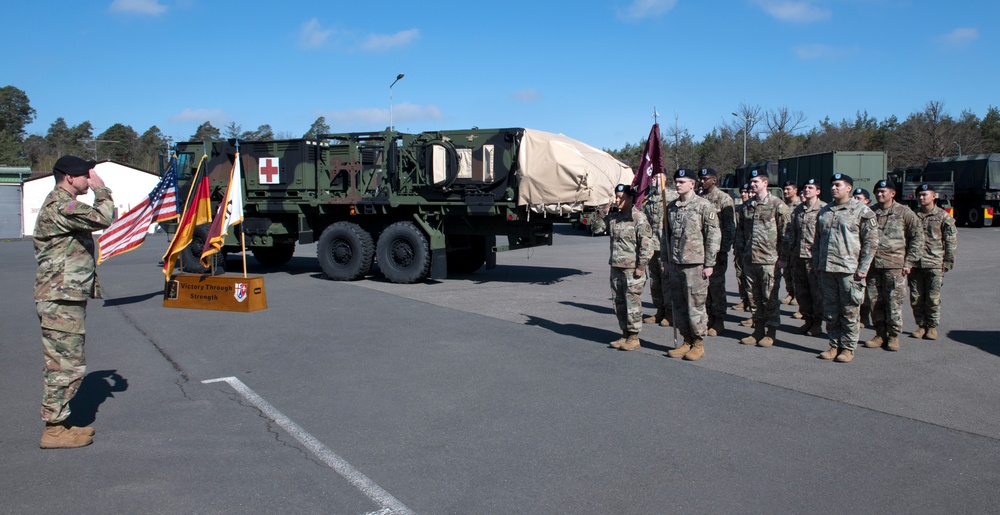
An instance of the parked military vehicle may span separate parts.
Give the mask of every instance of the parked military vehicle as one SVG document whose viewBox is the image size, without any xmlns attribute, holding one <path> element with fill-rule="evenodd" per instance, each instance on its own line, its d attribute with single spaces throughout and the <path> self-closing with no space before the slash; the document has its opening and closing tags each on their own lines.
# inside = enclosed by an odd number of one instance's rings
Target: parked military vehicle
<svg viewBox="0 0 1000 515">
<path fill-rule="evenodd" d="M 925 174 L 951 174 L 954 194 L 951 200 L 957 224 L 973 227 L 982 227 L 988 223 L 992 226 L 994 216 L 1000 208 L 1000 154 L 973 155 L 930 159 L 924 169 Z"/>
<path fill-rule="evenodd" d="M 832 199 L 829 184 L 834 173 L 843 173 L 852 177 L 855 188 L 860 187 L 871 192 L 876 181 L 887 178 L 887 158 L 885 152 L 858 152 L 836 151 L 831 152 L 782 158 L 778 162 L 778 175 L 776 184 L 780 185 L 789 179 L 799 185 L 811 178 L 817 180 L 822 186 L 820 198 L 829 203 Z"/>
<path fill-rule="evenodd" d="M 766 160 L 752 163 L 746 163 L 736 168 L 735 172 L 726 174 L 720 181 L 720 188 L 731 196 L 737 205 L 742 203 L 740 192 L 742 185 L 749 182 L 749 175 L 752 170 L 764 170 L 768 173 L 769 183 L 769 191 L 780 196 L 781 186 L 776 182 L 778 177 L 778 160 Z"/>
<path fill-rule="evenodd" d="M 946 210 L 954 217 L 953 201 L 955 192 L 954 173 L 950 171 L 927 171 L 921 167 L 909 167 L 896 177 L 891 177 L 896 182 L 897 196 L 898 200 L 914 210 L 919 209 L 919 201 L 917 197 L 917 190 L 921 183 L 929 183 L 937 194 L 936 204 Z"/>
<path fill-rule="evenodd" d="M 238 147 L 243 174 L 245 217 L 242 224 L 231 229 L 222 252 L 240 252 L 239 229 L 245 236 L 247 247 L 263 266 L 280 266 L 292 259 L 296 243 L 317 243 L 318 262 L 326 276 L 335 280 L 358 280 L 368 275 L 374 263 L 387 279 L 401 284 L 443 278 L 449 273 L 465 274 L 495 264 L 495 252 L 552 244 L 554 223 L 576 223 L 612 200 L 615 184 L 632 182 L 632 170 L 606 153 L 562 135 L 522 128 L 490 129 L 475 129 L 404 134 L 395 131 L 322 135 L 318 138 L 274 141 L 218 141 L 177 143 L 181 191 L 185 191 L 203 155 L 208 156 L 204 169 L 211 179 L 213 204 L 222 201 Z M 194 242 L 181 258 L 186 271 L 204 272 L 197 259 L 208 228 L 196 227 Z M 506 237 L 506 243 L 497 245 L 497 236 Z"/>
</svg>

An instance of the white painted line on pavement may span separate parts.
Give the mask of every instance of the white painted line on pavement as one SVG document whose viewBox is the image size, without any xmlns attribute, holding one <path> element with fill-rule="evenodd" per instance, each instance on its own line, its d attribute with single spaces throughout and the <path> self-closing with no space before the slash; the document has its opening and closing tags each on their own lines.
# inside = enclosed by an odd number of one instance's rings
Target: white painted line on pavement
<svg viewBox="0 0 1000 515">
<path fill-rule="evenodd" d="M 410 514 L 415 513 L 347 462 L 253 391 L 236 377 L 224 377 L 200 381 L 204 384 L 219 382 L 224 382 L 230 385 L 248 401 L 256 407 L 268 418 L 280 426 L 308 449 L 321 460 L 382 508 L 377 514 Z"/>
</svg>

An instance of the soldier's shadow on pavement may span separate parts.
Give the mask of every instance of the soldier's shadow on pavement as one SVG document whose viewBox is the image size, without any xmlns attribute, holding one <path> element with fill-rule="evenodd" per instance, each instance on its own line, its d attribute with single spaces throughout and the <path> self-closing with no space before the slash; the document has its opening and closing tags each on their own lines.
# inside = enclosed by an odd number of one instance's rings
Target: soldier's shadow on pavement
<svg viewBox="0 0 1000 515">
<path fill-rule="evenodd" d="M 560 304 L 574 307 L 594 312 L 594 313 L 603 314 L 614 315 L 614 308 L 607 306 L 599 306 L 590 304 L 586 304 L 569 301 L 559 301 Z"/>
<path fill-rule="evenodd" d="M 564 324 L 522 313 L 528 319 L 525 325 L 541 327 L 558 334 L 574 337 L 586 341 L 606 346 L 616 339 L 621 337 L 621 333 L 617 331 L 612 331 L 591 326 L 585 326 L 577 324 Z M 642 338 L 640 333 L 641 348 L 664 352 L 674 347 L 655 344 Z"/>
<path fill-rule="evenodd" d="M 979 331 L 957 330 L 947 332 L 947 337 L 952 340 L 975 347 L 985 352 L 995 355 L 1000 356 L 1000 331 Z"/>
<path fill-rule="evenodd" d="M 104 299 L 104 307 L 110 307 L 140 303 L 149 299 L 163 296 L 164 292 L 161 290 L 143 294 L 117 298 Z"/>
<path fill-rule="evenodd" d="M 88 373 L 82 381 L 77 393 L 69 403 L 71 413 L 67 420 L 70 425 L 79 426 L 88 426 L 94 422 L 100 405 L 109 398 L 115 397 L 113 393 L 127 391 L 128 383 L 126 379 L 118 374 L 116 370 L 103 370 Z"/>
</svg>

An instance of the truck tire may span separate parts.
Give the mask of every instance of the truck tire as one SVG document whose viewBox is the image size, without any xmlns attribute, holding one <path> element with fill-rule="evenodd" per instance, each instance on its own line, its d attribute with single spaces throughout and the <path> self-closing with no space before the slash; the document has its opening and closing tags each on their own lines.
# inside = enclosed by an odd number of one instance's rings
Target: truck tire
<svg viewBox="0 0 1000 515">
<path fill-rule="evenodd" d="M 449 246 L 453 245 L 460 248 L 456 250 L 447 253 L 448 274 L 464 275 L 472 274 L 481 268 L 484 264 L 486 259 L 485 238 L 481 236 L 449 236 L 455 241 L 449 241 Z"/>
<path fill-rule="evenodd" d="M 284 244 L 276 244 L 270 247 L 251 247 L 254 257 L 263 267 L 277 267 L 288 263 L 293 256 L 295 248 L 295 243 L 286 243 Z"/>
<path fill-rule="evenodd" d="M 188 273 L 205 274 L 211 273 L 212 267 L 206 267 L 202 266 L 200 259 L 202 251 L 207 240 L 211 224 L 202 224 L 194 228 L 191 241 L 189 245 L 181 251 L 180 256 L 181 270 Z M 221 251 L 213 255 L 215 275 L 220 275 L 226 273 L 225 258 L 224 253 Z"/>
<path fill-rule="evenodd" d="M 979 228 L 984 226 L 984 220 L 982 212 L 982 208 L 977 205 L 967 208 L 966 215 L 966 219 L 968 227 Z"/>
<path fill-rule="evenodd" d="M 374 248 L 371 235 L 366 231 L 356 224 L 348 222 L 338 222 L 324 229 L 319 239 L 317 246 L 317 255 L 321 268 L 327 277 L 332 280 L 349 281 L 362 279 L 369 271 L 373 262 Z"/>
<path fill-rule="evenodd" d="M 408 284 L 415 283 L 426 278 L 429 271 L 431 259 L 428 240 L 416 225 L 411 222 L 397 222 L 387 227 L 379 237 L 377 247 L 377 258 L 380 270 L 390 282 Z"/>
</svg>

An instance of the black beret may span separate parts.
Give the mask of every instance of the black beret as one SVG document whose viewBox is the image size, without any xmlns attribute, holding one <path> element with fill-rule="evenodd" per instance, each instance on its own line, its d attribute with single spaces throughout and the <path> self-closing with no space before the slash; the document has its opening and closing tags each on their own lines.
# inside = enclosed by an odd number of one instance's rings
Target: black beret
<svg viewBox="0 0 1000 515">
<path fill-rule="evenodd" d="M 748 183 L 744 183 L 744 184 L 741 188 L 742 191 L 749 191 L 750 187 L 750 184 Z"/>
<path fill-rule="evenodd" d="M 624 184 L 617 184 L 615 191 L 623 193 L 633 197 L 635 197 L 634 191 L 630 185 Z"/>
<path fill-rule="evenodd" d="M 860 188 L 853 189 L 852 196 L 861 195 L 865 198 L 870 200 L 870 195 L 868 191 L 863 188 L 858 187 Z"/>
<path fill-rule="evenodd" d="M 762 177 L 767 178 L 767 174 L 755 169 L 750 171 L 750 177 Z"/>
<path fill-rule="evenodd" d="M 88 174 L 91 169 L 97 164 L 96 161 L 90 161 L 74 156 L 67 155 L 59 158 L 53 166 L 53 172 L 56 172 L 72 176 L 83 176 Z"/>
<path fill-rule="evenodd" d="M 783 183 L 783 187 L 792 186 L 798 188 L 797 184 L 792 180 L 787 180 Z"/>
<path fill-rule="evenodd" d="M 922 183 L 917 187 L 917 191 L 935 191 L 934 186 L 928 183 Z"/>
<path fill-rule="evenodd" d="M 689 178 L 693 180 L 695 175 L 692 171 L 684 169 L 678 169 L 673 176 L 674 179 L 681 178 Z"/>
<path fill-rule="evenodd" d="M 711 168 L 704 168 L 700 170 L 699 175 L 702 177 L 718 177 L 717 171 Z"/>
<path fill-rule="evenodd" d="M 810 178 L 804 182 L 800 188 L 801 189 L 802 189 L 807 185 L 809 185 L 818 186 L 817 182 L 815 178 Z"/>
<path fill-rule="evenodd" d="M 881 189 L 883 188 L 895 190 L 895 184 L 890 180 L 881 180 L 876 182 L 874 189 Z"/>
<path fill-rule="evenodd" d="M 840 173 L 835 173 L 831 178 L 831 183 L 840 180 L 848 183 L 853 186 L 853 179 L 848 175 Z"/>
</svg>

